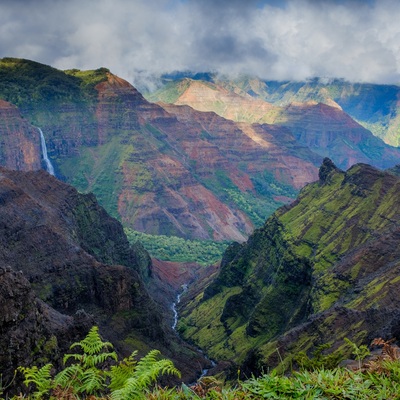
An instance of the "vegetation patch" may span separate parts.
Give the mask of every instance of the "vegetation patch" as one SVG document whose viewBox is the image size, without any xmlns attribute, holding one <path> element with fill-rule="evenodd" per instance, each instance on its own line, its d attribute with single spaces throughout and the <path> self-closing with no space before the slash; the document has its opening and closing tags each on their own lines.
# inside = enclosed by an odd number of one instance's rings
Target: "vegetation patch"
<svg viewBox="0 0 400 400">
<path fill-rule="evenodd" d="M 129 241 L 133 244 L 138 241 L 141 242 L 144 247 L 153 257 L 161 260 L 179 262 L 194 262 L 206 266 L 218 262 L 222 257 L 222 255 L 229 243 L 222 242 L 191 240 L 181 238 L 172 236 L 157 235 L 153 235 L 135 231 L 129 228 L 124 229 Z"/>
</svg>

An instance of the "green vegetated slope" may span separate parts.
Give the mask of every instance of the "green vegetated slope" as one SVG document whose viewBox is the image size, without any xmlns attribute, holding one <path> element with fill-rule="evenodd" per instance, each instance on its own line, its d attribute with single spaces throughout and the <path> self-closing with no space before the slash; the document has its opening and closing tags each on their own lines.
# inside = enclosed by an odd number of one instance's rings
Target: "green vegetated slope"
<svg viewBox="0 0 400 400">
<path fill-rule="evenodd" d="M 254 227 L 259 225 L 279 206 L 294 198 L 299 188 L 315 179 L 321 157 L 295 141 L 290 132 L 261 125 L 251 129 L 208 113 L 191 112 L 189 116 L 186 109 L 177 107 L 172 114 L 158 105 L 147 102 L 139 92 L 127 82 L 117 77 L 104 68 L 91 71 L 68 70 L 63 71 L 28 60 L 5 58 L 0 60 L 0 98 L 17 105 L 23 119 L 29 122 L 36 144 L 35 151 L 40 152 L 39 135 L 34 135 L 37 126 L 41 128 L 45 137 L 49 156 L 55 168 L 57 177 L 72 184 L 81 192 L 95 194 L 102 206 L 129 228 L 146 233 L 204 240 L 245 240 Z M 6 139 L 1 145 L 10 148 Z M 25 155 L 29 149 L 22 149 Z M 12 137 L 12 131 L 6 137 Z"/>
<path fill-rule="evenodd" d="M 97 93 L 94 86 L 108 78 L 106 74 L 110 71 L 105 68 L 100 68 L 96 70 L 82 71 L 75 69 L 64 71 L 30 60 L 4 57 L 0 61 L 0 92 L 3 98 L 19 107 L 25 108 L 39 103 L 72 102 L 87 100 L 91 97 L 97 97 Z"/>
<path fill-rule="evenodd" d="M 400 332 L 400 316 L 397 297 L 400 281 L 398 274 L 400 263 L 399 240 L 400 182 L 397 177 L 364 164 L 359 164 L 344 172 L 336 168 L 329 159 L 325 159 L 320 171 L 320 180 L 305 187 L 293 204 L 280 209 L 266 221 L 265 225 L 253 233 L 245 244 L 232 244 L 224 254 L 219 275 L 201 294 L 186 300 L 179 325 L 181 334 L 207 351 L 212 358 L 232 360 L 255 369 L 277 365 L 281 357 L 287 364 L 298 351 L 311 351 L 316 345 L 327 343 L 336 348 L 343 345 L 343 338 L 348 337 L 360 344 L 377 336 L 396 337 Z"/>
</svg>

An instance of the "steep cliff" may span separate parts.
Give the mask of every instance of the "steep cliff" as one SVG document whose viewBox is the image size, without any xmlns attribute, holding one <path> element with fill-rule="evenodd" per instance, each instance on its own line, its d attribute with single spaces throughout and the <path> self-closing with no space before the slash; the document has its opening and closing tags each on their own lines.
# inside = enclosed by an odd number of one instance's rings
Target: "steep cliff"
<svg viewBox="0 0 400 400">
<path fill-rule="evenodd" d="M 119 222 L 108 215 L 97 203 L 93 195 L 81 195 L 72 187 L 59 181 L 44 171 L 32 172 L 12 171 L 0 168 L 0 263 L 3 282 L 0 301 L 2 318 L 0 343 L 13 342 L 9 353 L 4 353 L 8 374 L 19 365 L 32 362 L 39 363 L 50 358 L 49 341 L 54 344 L 55 353 L 50 357 L 57 364 L 62 353 L 71 342 L 67 340 L 78 335 L 82 338 L 87 334 L 87 327 L 90 323 L 98 325 L 103 335 L 113 342 L 120 353 L 126 354 L 137 348 L 142 353 L 152 348 L 158 348 L 167 356 L 173 358 L 182 369 L 186 379 L 193 379 L 196 373 L 192 366 L 193 358 L 201 364 L 205 362 L 197 353 L 182 344 L 165 319 L 164 310 L 150 297 L 142 278 L 149 280 L 152 266 L 149 256 L 141 249 L 130 246 Z M 85 316 L 82 323 L 79 316 Z"/>
<path fill-rule="evenodd" d="M 243 244 L 233 244 L 224 255 L 218 276 L 199 297 L 186 300 L 179 327 L 183 335 L 208 351 L 211 357 L 234 360 L 239 363 L 248 363 L 255 348 L 259 353 L 259 364 L 266 368 L 279 363 L 278 353 L 288 364 L 297 351 L 309 351 L 322 343 L 329 343 L 334 348 L 342 347 L 345 336 L 360 344 L 367 343 L 375 337 L 397 337 L 400 327 L 399 303 L 396 297 L 399 286 L 398 272 L 400 264 L 399 241 L 399 200 L 400 180 L 390 173 L 382 172 L 364 164 L 357 164 L 344 173 L 329 160 L 325 159 L 319 174 L 319 181 L 305 187 L 295 202 L 280 209 Z"/>
<path fill-rule="evenodd" d="M 63 355 L 71 343 L 81 339 L 96 321 L 83 311 L 73 316 L 69 316 L 58 312 L 38 298 L 22 271 L 14 271 L 10 266 L 0 268 L 0 308 L 1 312 L 0 323 L 0 360 L 3 388 L 12 384 L 8 389 L 14 389 L 19 386 L 21 379 L 19 375 L 15 381 L 13 375 L 17 366 L 21 365 L 25 366 L 50 362 L 56 367 L 61 367 Z"/>
<path fill-rule="evenodd" d="M 0 130 L 1 134 L 0 149 L 0 164 L 10 169 L 19 170 L 36 170 L 41 168 L 41 152 L 39 134 L 38 128 L 37 130 L 23 118 L 17 107 L 5 101 L 0 99 Z"/>
</svg>

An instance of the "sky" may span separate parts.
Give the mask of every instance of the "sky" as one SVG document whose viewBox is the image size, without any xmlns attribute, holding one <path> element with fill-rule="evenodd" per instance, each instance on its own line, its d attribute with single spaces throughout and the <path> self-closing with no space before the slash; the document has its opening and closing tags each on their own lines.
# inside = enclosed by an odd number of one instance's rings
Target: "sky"
<svg viewBox="0 0 400 400">
<path fill-rule="evenodd" d="M 212 72 L 236 76 L 241 74 L 252 75 L 268 80 L 301 80 L 317 77 L 329 79 L 342 78 L 350 81 L 380 83 L 400 83 L 400 1 L 388 0 L 160 0 L 0 0 L 0 57 L 16 57 L 30 59 L 62 69 L 78 68 L 84 69 L 108 68 L 114 73 L 138 86 L 152 83 L 161 74 L 175 71 Z"/>
</svg>

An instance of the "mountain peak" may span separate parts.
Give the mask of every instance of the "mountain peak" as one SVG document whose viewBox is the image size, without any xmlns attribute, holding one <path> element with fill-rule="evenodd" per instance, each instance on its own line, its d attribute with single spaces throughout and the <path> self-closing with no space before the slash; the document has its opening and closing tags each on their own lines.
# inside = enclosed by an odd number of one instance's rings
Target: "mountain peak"
<svg viewBox="0 0 400 400">
<path fill-rule="evenodd" d="M 327 158 L 324 158 L 321 166 L 319 170 L 319 179 L 321 184 L 328 183 L 329 181 L 330 176 L 335 172 L 343 172 L 338 168 L 336 166 L 330 158 L 326 157 Z"/>
</svg>

